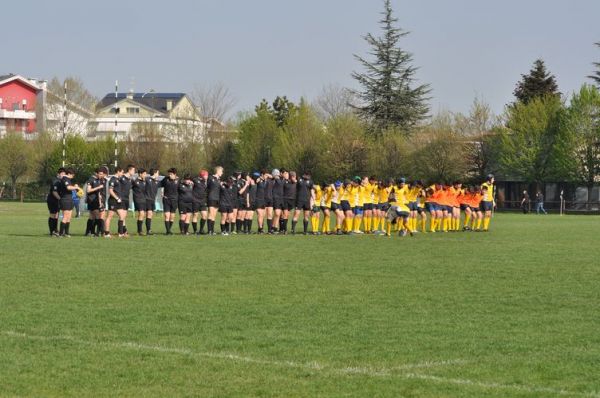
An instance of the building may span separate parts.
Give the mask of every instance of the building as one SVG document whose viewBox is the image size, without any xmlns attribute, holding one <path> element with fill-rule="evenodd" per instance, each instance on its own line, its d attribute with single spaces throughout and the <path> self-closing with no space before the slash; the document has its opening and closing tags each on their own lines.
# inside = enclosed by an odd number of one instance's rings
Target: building
<svg viewBox="0 0 600 398">
<path fill-rule="evenodd" d="M 107 94 L 98 104 L 93 122 L 96 139 L 117 133 L 117 139 L 122 140 L 135 137 L 139 130 L 136 126 L 154 129 L 154 131 L 159 132 L 164 140 L 175 142 L 182 140 L 182 138 L 200 140 L 211 124 L 203 120 L 197 108 L 185 93 L 127 93 Z"/>
<path fill-rule="evenodd" d="M 94 115 L 92 111 L 87 110 L 72 102 L 67 100 L 66 105 L 66 113 L 64 97 L 58 94 L 48 91 L 47 82 L 43 80 L 28 78 L 19 75 L 9 74 L 0 77 L 0 137 L 9 131 L 22 132 L 25 138 L 35 138 L 38 132 L 45 131 L 57 136 L 61 134 L 66 115 L 66 132 L 79 134 L 87 138 Z"/>
<path fill-rule="evenodd" d="M 38 107 L 37 109 L 38 101 L 41 96 L 42 88 L 34 81 L 25 78 L 19 75 L 10 74 L 8 75 L 0 76 L 0 136 L 2 136 L 8 131 L 20 131 L 26 135 L 37 132 Z"/>
</svg>

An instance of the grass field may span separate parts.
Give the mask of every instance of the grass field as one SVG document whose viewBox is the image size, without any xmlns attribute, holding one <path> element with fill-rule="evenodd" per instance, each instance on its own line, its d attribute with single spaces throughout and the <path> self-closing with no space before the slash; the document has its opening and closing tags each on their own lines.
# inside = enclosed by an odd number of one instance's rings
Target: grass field
<svg viewBox="0 0 600 398">
<path fill-rule="evenodd" d="M 133 237 L 127 240 L 82 238 L 56 239 L 47 238 L 45 204 L 0 204 L 0 396 L 73 397 L 145 396 L 256 397 L 600 397 L 600 216 L 545 217 L 499 214 L 492 221 L 490 233 L 427 234 L 409 238 L 369 236 L 316 237 L 304 236 Z M 85 220 L 77 220 L 70 229 L 73 234 L 82 234 Z"/>
</svg>

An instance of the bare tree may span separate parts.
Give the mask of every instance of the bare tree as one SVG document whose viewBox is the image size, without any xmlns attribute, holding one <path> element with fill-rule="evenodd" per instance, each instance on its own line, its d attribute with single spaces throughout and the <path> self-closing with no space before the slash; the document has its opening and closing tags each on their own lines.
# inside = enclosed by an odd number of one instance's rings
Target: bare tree
<svg viewBox="0 0 600 398">
<path fill-rule="evenodd" d="M 336 83 L 326 85 L 322 88 L 321 92 L 314 102 L 313 107 L 318 115 L 323 120 L 328 120 L 344 114 L 349 114 L 353 112 L 351 105 L 354 101 L 354 97 L 351 91 Z"/>
<path fill-rule="evenodd" d="M 219 82 L 212 85 L 196 85 L 192 92 L 191 97 L 196 106 L 200 107 L 200 112 L 205 119 L 216 119 L 222 122 L 225 122 L 226 118 L 238 101 L 232 94 L 227 86 L 223 82 Z"/>
<path fill-rule="evenodd" d="M 29 169 L 32 158 L 31 146 L 23 137 L 21 133 L 13 132 L 8 132 L 4 138 L 0 139 L 0 175 L 7 177 L 11 181 L 12 195 L 12 199 L 17 199 L 17 183 L 19 179 L 25 176 Z"/>
<path fill-rule="evenodd" d="M 47 92 L 47 107 L 45 111 L 47 124 L 46 128 L 49 133 L 56 134 L 62 132 L 63 123 L 65 119 L 64 98 L 64 88 L 66 82 L 67 90 L 67 101 L 66 114 L 67 126 L 66 130 L 70 133 L 76 133 L 85 135 L 88 131 L 88 120 L 92 115 L 98 99 L 86 89 L 81 79 L 77 77 L 67 77 L 63 82 L 55 77 L 48 83 Z"/>
</svg>

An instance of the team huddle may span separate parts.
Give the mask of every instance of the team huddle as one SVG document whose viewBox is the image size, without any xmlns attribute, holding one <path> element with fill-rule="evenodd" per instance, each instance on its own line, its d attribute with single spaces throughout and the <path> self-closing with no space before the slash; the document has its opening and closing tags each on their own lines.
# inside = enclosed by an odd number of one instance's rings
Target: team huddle
<svg viewBox="0 0 600 398">
<path fill-rule="evenodd" d="M 152 224 L 158 194 L 162 197 L 165 233 L 173 236 L 173 225 L 178 214 L 179 234 L 216 235 L 215 225 L 219 217 L 221 235 L 238 234 L 295 234 L 298 222 L 302 217 L 302 233 L 317 235 L 379 234 L 389 236 L 395 231 L 401 236 L 412 235 L 416 232 L 488 231 L 494 205 L 494 176 L 490 174 L 482 185 L 464 187 L 461 182 L 425 184 L 420 180 L 407 182 L 404 178 L 381 180 L 368 176 L 315 184 L 307 171 L 300 176 L 295 172 L 282 169 L 249 173 L 237 172 L 224 179 L 223 167 L 216 167 L 212 175 L 206 170 L 201 170 L 197 176 L 186 174 L 180 177 L 175 168 L 169 169 L 163 178 L 156 169 L 147 170 L 130 165 L 125 169 L 117 167 L 111 176 L 107 167 L 98 167 L 82 188 L 72 182 L 75 175 L 74 169 L 60 168 L 47 196 L 49 213 L 48 224 L 50 236 L 70 237 L 70 222 L 74 206 L 73 191 L 84 197 L 89 213 L 85 235 L 111 237 L 111 222 L 116 217 L 118 238 L 130 236 L 126 224 L 131 199 L 136 216 L 137 235 L 153 235 Z M 257 230 L 253 232 L 253 222 L 256 217 Z M 63 216 L 59 227 L 59 216 L 62 211 Z"/>
</svg>

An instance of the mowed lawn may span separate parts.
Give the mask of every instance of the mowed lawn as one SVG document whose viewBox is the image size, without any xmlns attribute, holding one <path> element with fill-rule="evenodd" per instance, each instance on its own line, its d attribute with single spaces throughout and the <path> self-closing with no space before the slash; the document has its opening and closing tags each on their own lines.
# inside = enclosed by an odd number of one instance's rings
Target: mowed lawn
<svg viewBox="0 0 600 398">
<path fill-rule="evenodd" d="M 103 397 L 126 396 L 161 397 L 505 397 L 600 397 L 600 216 L 547 216 L 500 214 L 493 219 L 490 233 L 437 233 L 404 238 L 373 236 L 315 237 L 311 236 L 135 237 L 126 240 L 83 238 L 84 220 L 74 221 L 71 239 L 47 238 L 45 204 L 0 203 L 0 396 L 65 397 Z M 163 230 L 161 219 L 156 219 L 156 232 Z"/>
</svg>

